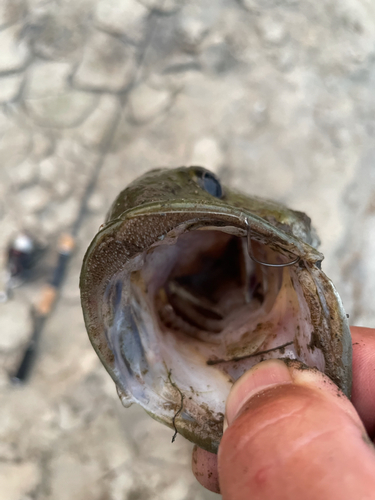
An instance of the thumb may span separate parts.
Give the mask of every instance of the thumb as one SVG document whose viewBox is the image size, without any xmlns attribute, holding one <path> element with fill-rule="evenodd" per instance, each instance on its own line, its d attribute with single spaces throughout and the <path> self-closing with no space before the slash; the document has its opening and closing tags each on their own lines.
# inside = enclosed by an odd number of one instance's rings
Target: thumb
<svg viewBox="0 0 375 500">
<path fill-rule="evenodd" d="M 279 360 L 269 360 L 256 366 L 236 382 L 227 401 L 225 431 L 219 448 L 218 461 L 220 489 L 224 500 L 264 500 L 325 499 L 330 500 L 375 499 L 375 451 L 352 404 L 327 377 L 316 370 L 306 369 L 298 361 L 287 364 Z"/>
</svg>

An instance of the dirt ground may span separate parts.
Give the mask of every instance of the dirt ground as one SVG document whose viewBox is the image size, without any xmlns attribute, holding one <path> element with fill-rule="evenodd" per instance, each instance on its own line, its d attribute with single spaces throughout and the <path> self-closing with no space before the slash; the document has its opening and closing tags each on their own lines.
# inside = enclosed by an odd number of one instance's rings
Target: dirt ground
<svg viewBox="0 0 375 500">
<path fill-rule="evenodd" d="M 152 420 L 139 407 L 122 408 L 114 387 L 88 341 L 80 306 L 78 280 L 83 255 L 117 193 L 138 175 L 156 166 L 204 165 L 217 173 L 226 183 L 245 192 L 273 198 L 310 215 L 322 241 L 323 269 L 336 285 L 353 325 L 375 325 L 375 145 L 375 6 L 364 0 L 282 0 L 0 0 L 0 270 L 5 268 L 8 241 L 20 231 L 28 231 L 48 248 L 31 279 L 15 290 L 12 299 L 0 304 L 0 498 L 6 500 L 206 500 L 219 497 L 200 488 L 190 472 L 191 444 L 180 437 L 171 445 L 172 432 Z M 58 301 L 43 331 L 35 364 L 29 382 L 15 387 L 10 381 L 32 332 L 31 305 L 38 301 L 43 283 L 50 278 L 59 235 L 75 225 L 88 186 L 93 186 L 77 234 L 77 243 Z M 5 288 L 5 274 L 2 270 L 1 287 Z"/>
</svg>

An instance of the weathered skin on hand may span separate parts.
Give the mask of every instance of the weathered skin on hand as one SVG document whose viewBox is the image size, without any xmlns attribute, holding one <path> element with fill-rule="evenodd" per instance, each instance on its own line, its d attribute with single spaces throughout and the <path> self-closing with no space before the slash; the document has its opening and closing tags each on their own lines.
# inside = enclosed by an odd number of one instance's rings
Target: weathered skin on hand
<svg viewBox="0 0 375 500">
<path fill-rule="evenodd" d="M 107 298 L 112 278 L 128 270 L 140 256 L 149 256 L 152 249 L 159 248 L 169 241 L 169 246 L 182 235 L 195 233 L 201 235 L 204 229 L 227 232 L 230 227 L 235 238 L 244 239 L 249 229 L 257 242 L 285 256 L 299 257 L 299 263 L 293 266 L 285 286 L 296 287 L 296 292 L 305 305 L 310 326 L 308 351 L 323 352 L 324 371 L 346 394 L 350 396 L 351 380 L 351 342 L 346 317 L 339 298 L 331 282 L 319 268 L 323 257 L 315 248 L 318 241 L 307 216 L 274 202 L 236 193 L 222 186 L 222 196 L 214 196 L 202 188 L 202 179 L 207 171 L 200 167 L 154 170 L 136 180 L 117 196 L 106 218 L 105 223 L 93 240 L 85 256 L 80 281 L 82 305 L 87 329 L 93 346 L 126 401 L 140 403 L 153 417 L 169 426 L 208 451 L 216 452 L 222 433 L 223 406 L 232 381 L 225 378 L 209 355 L 203 362 L 205 373 L 217 375 L 227 386 L 213 408 L 204 403 L 203 391 L 195 386 L 188 390 L 176 378 L 176 371 L 164 359 L 165 371 L 154 376 L 164 381 L 165 392 L 159 405 L 157 397 L 150 405 L 146 401 L 154 398 L 155 390 L 149 391 L 143 402 L 133 394 L 121 374 L 108 338 L 108 330 L 113 322 L 113 312 Z M 133 281 L 140 293 L 148 293 L 143 277 L 138 278 L 133 271 Z M 133 380 L 139 388 L 150 389 L 141 372 Z M 234 345 L 238 350 L 238 342 L 231 346 L 229 341 L 228 350 L 213 359 L 227 359 Z M 306 349 L 295 340 L 295 352 Z M 191 344 L 200 348 L 203 344 L 192 338 Z M 178 412 L 181 407 L 181 393 L 183 397 L 183 411 Z M 142 373 L 151 377 L 148 369 Z M 126 363 L 133 363 L 131 356 Z"/>
</svg>

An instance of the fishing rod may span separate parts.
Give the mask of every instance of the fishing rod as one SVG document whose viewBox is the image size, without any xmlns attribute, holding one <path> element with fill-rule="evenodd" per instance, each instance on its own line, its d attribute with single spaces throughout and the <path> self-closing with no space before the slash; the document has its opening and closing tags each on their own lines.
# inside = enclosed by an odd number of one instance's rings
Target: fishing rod
<svg viewBox="0 0 375 500">
<path fill-rule="evenodd" d="M 57 299 L 59 289 L 63 281 L 65 275 L 68 262 L 73 252 L 75 245 L 75 240 L 71 234 L 65 233 L 60 236 L 58 244 L 58 260 L 51 280 L 43 286 L 40 301 L 33 307 L 33 331 L 26 349 L 19 365 L 11 379 L 13 383 L 22 383 L 26 381 L 30 373 L 35 357 L 38 342 L 46 320 L 50 314 Z"/>
<path fill-rule="evenodd" d="M 119 122 L 121 117 L 120 105 L 115 117 L 103 141 L 104 145 L 90 181 L 85 190 L 76 219 L 70 232 L 62 234 L 58 243 L 58 259 L 54 270 L 52 279 L 43 287 L 41 298 L 33 310 L 33 330 L 29 342 L 18 366 L 11 378 L 12 383 L 24 383 L 29 377 L 35 358 L 39 339 L 45 324 L 57 300 L 59 290 L 63 282 L 66 273 L 67 267 L 76 245 L 76 237 L 85 216 L 89 199 L 96 186 L 98 177 L 106 155 L 109 150 Z M 141 77 L 141 72 L 147 51 L 150 46 L 156 30 L 158 22 L 157 17 L 150 15 L 155 18 L 145 38 L 144 44 L 138 59 L 138 64 L 134 72 L 133 78 L 124 92 L 119 96 L 120 104 L 123 105 L 128 94 Z"/>
</svg>

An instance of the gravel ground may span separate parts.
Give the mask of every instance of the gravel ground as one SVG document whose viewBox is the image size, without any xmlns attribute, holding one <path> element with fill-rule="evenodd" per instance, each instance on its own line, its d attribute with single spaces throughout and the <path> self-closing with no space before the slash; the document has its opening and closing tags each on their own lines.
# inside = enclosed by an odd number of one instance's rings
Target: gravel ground
<svg viewBox="0 0 375 500">
<path fill-rule="evenodd" d="M 72 0 L 0 0 L 0 269 L 4 268 L 7 243 L 18 231 L 27 230 L 49 249 L 32 280 L 17 288 L 12 299 L 0 306 L 0 497 L 9 500 L 204 500 L 220 498 L 201 489 L 190 473 L 191 445 L 179 437 L 172 446 L 170 430 L 153 421 L 138 407 L 122 408 L 114 387 L 87 340 L 80 307 L 78 279 L 83 254 L 117 192 L 137 176 L 153 167 L 201 164 L 218 173 L 224 181 L 244 191 L 273 198 L 309 214 L 322 239 L 321 249 L 326 257 L 322 267 L 335 283 L 353 324 L 372 326 L 375 321 L 375 167 L 375 6 L 366 0 L 283 0 Z M 86 188 L 96 179 L 77 237 L 77 245 L 57 304 L 44 329 L 37 360 L 29 382 L 19 387 L 8 381 L 22 355 L 32 330 L 30 309 L 50 273 L 58 236 L 75 224 Z"/>
</svg>

